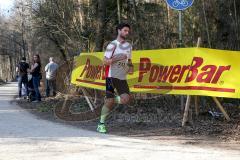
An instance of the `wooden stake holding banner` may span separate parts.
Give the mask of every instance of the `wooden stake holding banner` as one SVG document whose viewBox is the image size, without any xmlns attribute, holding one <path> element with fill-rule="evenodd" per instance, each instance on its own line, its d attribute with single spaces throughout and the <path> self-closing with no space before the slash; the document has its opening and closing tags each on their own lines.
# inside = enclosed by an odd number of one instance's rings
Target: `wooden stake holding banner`
<svg viewBox="0 0 240 160">
<path fill-rule="evenodd" d="M 196 116 L 199 116 L 199 109 L 198 100 L 198 96 L 194 96 L 195 105 L 194 103 L 195 108 L 195 112 Z"/>
<path fill-rule="evenodd" d="M 218 108 L 220 109 L 227 121 L 230 121 L 231 120 L 229 116 L 221 104 L 216 97 L 212 97 Z"/>
<path fill-rule="evenodd" d="M 191 100 L 191 96 L 188 95 L 187 98 L 184 111 L 182 123 L 182 126 L 185 126 L 186 124 L 186 122 L 191 122 L 189 123 L 193 124 L 192 119 L 192 115 L 193 114 L 189 113 L 193 111 L 190 109 Z M 217 106 L 223 114 L 226 120 L 229 121 L 231 120 L 229 116 L 221 104 L 216 97 L 212 97 Z M 196 117 L 197 115 L 198 117 L 199 113 L 198 96 L 194 96 L 194 102 Z M 198 38 L 197 47 L 200 47 L 201 42 L 201 38 L 200 37 Z"/>
<path fill-rule="evenodd" d="M 87 102 L 92 112 L 93 110 L 94 112 L 94 108 L 92 103 L 90 102 L 89 97 L 91 97 L 87 92 L 85 88 L 81 88 L 82 91 L 85 99 Z"/>
<path fill-rule="evenodd" d="M 198 96 L 194 96 L 194 100 L 195 104 L 194 102 L 195 109 L 195 113 L 197 117 L 199 114 L 199 109 L 198 100 Z M 197 48 L 199 48 L 201 44 L 201 37 L 198 37 L 197 46 Z"/>
<path fill-rule="evenodd" d="M 191 96 L 187 96 L 186 105 L 185 106 L 183 118 L 182 122 L 182 126 L 186 126 L 185 125 L 188 120 L 189 114 L 189 109 L 191 100 Z"/>
<path fill-rule="evenodd" d="M 190 109 L 191 96 L 189 95 L 188 94 L 187 98 L 184 111 L 182 123 L 182 126 L 185 126 L 186 122 L 189 120 L 189 116 L 190 114 L 190 116 L 193 116 L 192 115 L 191 113 L 189 114 L 189 107 Z M 194 96 L 195 104 L 195 111 L 198 110 L 198 105 L 196 105 L 197 103 L 197 96 Z M 197 47 L 200 47 L 201 42 L 201 38 L 199 36 L 197 43 Z M 193 121 L 189 121 L 191 124 L 192 122 Z M 190 117 L 191 120 L 192 120 L 192 117 L 191 117 Z M 193 65 L 192 63 L 191 65 Z M 190 111 L 192 111 L 191 109 Z"/>
</svg>

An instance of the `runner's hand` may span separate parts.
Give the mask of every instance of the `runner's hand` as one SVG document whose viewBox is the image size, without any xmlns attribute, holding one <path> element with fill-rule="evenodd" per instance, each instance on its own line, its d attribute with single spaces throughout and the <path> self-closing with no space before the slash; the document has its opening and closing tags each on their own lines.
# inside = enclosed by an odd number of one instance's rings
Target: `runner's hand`
<svg viewBox="0 0 240 160">
<path fill-rule="evenodd" d="M 132 65 L 130 68 L 129 66 L 128 74 L 132 75 L 134 73 L 134 69 Z"/>
<path fill-rule="evenodd" d="M 112 64 L 113 60 L 111 59 L 109 59 L 105 58 L 104 60 L 104 64 L 107 65 L 108 65 Z"/>
<path fill-rule="evenodd" d="M 112 59 L 108 59 L 105 61 L 109 64 L 113 63 L 112 62 Z"/>
</svg>

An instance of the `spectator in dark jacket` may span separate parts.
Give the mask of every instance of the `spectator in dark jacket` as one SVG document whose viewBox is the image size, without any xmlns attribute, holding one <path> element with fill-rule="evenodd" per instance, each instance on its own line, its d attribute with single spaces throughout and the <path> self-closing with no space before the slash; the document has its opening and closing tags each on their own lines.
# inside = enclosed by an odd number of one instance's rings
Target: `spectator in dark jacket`
<svg viewBox="0 0 240 160">
<path fill-rule="evenodd" d="M 26 59 L 27 58 L 23 57 L 17 67 L 16 70 L 18 74 L 18 98 L 16 99 L 21 99 L 22 97 L 22 85 L 23 83 L 25 90 L 26 88 L 26 96 L 28 97 L 29 92 L 28 91 L 28 74 L 29 68 L 30 68 L 28 63 L 26 63 Z"/>
<path fill-rule="evenodd" d="M 32 102 L 40 102 L 41 100 L 41 95 L 39 89 L 41 77 L 41 63 L 40 56 L 38 55 L 34 55 L 33 59 L 33 63 L 31 68 L 32 78 L 34 89 L 36 96 L 36 100 Z"/>
</svg>

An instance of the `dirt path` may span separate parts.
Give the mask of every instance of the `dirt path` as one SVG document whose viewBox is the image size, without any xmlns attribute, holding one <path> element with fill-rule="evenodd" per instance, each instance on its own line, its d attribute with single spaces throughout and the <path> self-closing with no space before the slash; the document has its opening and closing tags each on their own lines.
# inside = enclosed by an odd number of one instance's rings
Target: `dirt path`
<svg viewBox="0 0 240 160">
<path fill-rule="evenodd" d="M 109 159 L 124 160 L 139 159 L 143 160 L 148 159 L 162 159 L 167 158 L 170 160 L 190 159 L 199 160 L 219 160 L 240 160 L 240 144 L 234 143 L 220 143 L 213 140 L 205 140 L 182 137 L 158 137 L 154 140 L 148 140 L 137 138 L 138 137 L 130 138 L 108 135 L 103 135 L 98 133 L 77 128 L 68 125 L 60 124 L 40 119 L 30 113 L 26 110 L 19 107 L 15 104 L 11 104 L 10 102 L 16 94 L 17 86 L 14 82 L 0 87 L 0 160 L 10 160 L 14 159 L 19 160 L 36 160 L 38 159 L 45 160 L 49 159 L 54 160 L 58 160 L 62 159 L 67 160 L 92 159 Z"/>
</svg>

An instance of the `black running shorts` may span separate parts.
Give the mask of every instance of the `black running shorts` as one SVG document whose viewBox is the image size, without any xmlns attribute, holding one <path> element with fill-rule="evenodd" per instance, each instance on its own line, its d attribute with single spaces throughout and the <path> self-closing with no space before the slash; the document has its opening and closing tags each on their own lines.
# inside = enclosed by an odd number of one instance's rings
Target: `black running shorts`
<svg viewBox="0 0 240 160">
<path fill-rule="evenodd" d="M 106 98 L 113 98 L 115 97 L 114 90 L 115 88 L 116 90 L 118 95 L 127 94 L 131 93 L 129 91 L 129 87 L 126 80 L 122 80 L 115 78 L 109 77 L 107 78 L 106 79 Z"/>
</svg>

